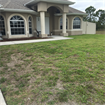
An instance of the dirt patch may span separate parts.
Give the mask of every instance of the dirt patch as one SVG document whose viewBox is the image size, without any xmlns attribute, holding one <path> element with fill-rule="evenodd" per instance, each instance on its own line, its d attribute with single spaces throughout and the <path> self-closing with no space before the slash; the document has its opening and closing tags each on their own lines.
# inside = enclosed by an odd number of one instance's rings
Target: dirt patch
<svg viewBox="0 0 105 105">
<path fill-rule="evenodd" d="M 59 80 L 58 79 L 57 83 L 58 84 L 54 87 L 59 89 L 61 90 L 64 90 L 62 82 Z"/>
<path fill-rule="evenodd" d="M 22 64 L 23 62 L 23 61 L 18 59 L 16 55 L 11 55 L 11 62 L 6 64 L 8 65 L 6 66 L 14 68 L 14 66 L 18 64 Z"/>
<path fill-rule="evenodd" d="M 80 105 L 75 102 L 69 100 L 68 102 L 58 103 L 58 105 Z M 56 103 L 55 105 L 57 105 Z M 83 105 L 82 103 L 81 105 Z"/>
</svg>

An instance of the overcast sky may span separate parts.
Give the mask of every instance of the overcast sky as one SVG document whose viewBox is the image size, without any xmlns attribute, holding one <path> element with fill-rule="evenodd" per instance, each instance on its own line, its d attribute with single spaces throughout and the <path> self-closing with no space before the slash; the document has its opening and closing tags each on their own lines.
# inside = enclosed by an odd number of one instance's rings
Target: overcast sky
<svg viewBox="0 0 105 105">
<path fill-rule="evenodd" d="M 94 6 L 97 10 L 102 9 L 104 9 L 105 11 L 105 0 L 70 0 L 68 1 L 72 1 L 76 3 L 70 6 L 74 8 L 75 8 L 84 12 L 85 12 L 85 9 L 90 6 Z"/>
</svg>

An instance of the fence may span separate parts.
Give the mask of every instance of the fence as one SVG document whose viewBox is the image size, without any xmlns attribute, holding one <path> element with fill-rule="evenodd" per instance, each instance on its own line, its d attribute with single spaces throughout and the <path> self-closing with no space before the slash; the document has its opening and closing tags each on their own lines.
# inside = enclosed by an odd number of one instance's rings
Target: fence
<svg viewBox="0 0 105 105">
<path fill-rule="evenodd" d="M 105 31 L 96 31 L 96 34 L 105 34 Z"/>
<path fill-rule="evenodd" d="M 96 23 L 88 22 L 83 22 L 83 34 L 96 34 Z"/>
</svg>

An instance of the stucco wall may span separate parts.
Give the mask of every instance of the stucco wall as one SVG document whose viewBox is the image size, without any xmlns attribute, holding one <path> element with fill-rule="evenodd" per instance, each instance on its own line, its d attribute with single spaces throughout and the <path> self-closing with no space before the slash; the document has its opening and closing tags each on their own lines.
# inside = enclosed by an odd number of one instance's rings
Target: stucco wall
<svg viewBox="0 0 105 105">
<path fill-rule="evenodd" d="M 36 26 L 36 21 L 35 23 L 36 19 L 36 16 L 24 13 L 18 13 L 14 12 L 16 13 L 10 12 L 12 13 L 9 12 L 5 12 L 7 13 L 1 13 L 1 15 L 3 15 L 5 19 L 5 29 L 6 35 L 2 37 L 5 38 L 19 38 L 26 37 L 30 37 L 34 35 L 34 33 L 31 35 L 29 35 L 29 31 L 28 18 L 30 15 L 32 18 L 32 22 L 33 20 L 32 25 L 32 30 L 34 30 Z M 10 23 L 10 19 L 12 16 L 16 16 L 14 15 L 18 15 L 22 17 L 25 21 L 25 35 L 11 35 Z"/>
<path fill-rule="evenodd" d="M 72 31 L 68 31 L 69 35 L 82 35 L 82 30 L 70 30 Z"/>
<path fill-rule="evenodd" d="M 67 13 L 69 9 L 68 10 L 68 5 L 60 4 L 48 3 L 43 2 L 39 2 L 37 5 L 38 9 L 38 12 L 43 11 L 47 12 L 47 10 L 48 8 L 53 6 L 59 9 L 61 13 L 66 12 Z"/>
<path fill-rule="evenodd" d="M 66 30 L 69 35 L 81 35 L 83 30 L 83 17 L 81 16 L 67 16 L 68 22 L 68 29 Z M 54 29 L 53 34 L 58 35 L 59 35 L 63 32 L 62 31 L 60 28 L 60 18 L 63 16 L 55 16 L 54 19 Z M 81 28 L 79 29 L 73 29 L 73 21 L 75 17 L 79 17 L 81 20 Z"/>
</svg>

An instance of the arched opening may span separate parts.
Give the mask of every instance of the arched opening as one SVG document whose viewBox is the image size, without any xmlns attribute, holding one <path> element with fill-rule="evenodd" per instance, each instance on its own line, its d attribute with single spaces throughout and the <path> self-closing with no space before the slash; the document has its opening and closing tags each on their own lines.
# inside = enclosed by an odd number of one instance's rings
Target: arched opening
<svg viewBox="0 0 105 105">
<path fill-rule="evenodd" d="M 75 17 L 73 21 L 73 29 L 80 29 L 81 27 L 81 19 L 79 17 Z"/>
<path fill-rule="evenodd" d="M 23 18 L 20 16 L 17 15 L 13 16 L 10 20 L 10 25 L 11 35 L 25 35 L 25 22 Z"/>
<path fill-rule="evenodd" d="M 5 24 L 3 16 L 0 15 L 0 34 L 2 35 L 6 35 L 5 32 Z"/>
<path fill-rule="evenodd" d="M 59 25 L 60 29 L 63 29 L 63 23 L 62 16 L 59 21 Z M 66 29 L 68 29 L 68 18 L 66 18 Z"/>
<path fill-rule="evenodd" d="M 50 33 L 51 33 L 55 34 L 53 32 L 55 29 L 56 28 L 57 30 L 58 26 L 58 25 L 59 17 L 55 17 L 55 14 L 62 13 L 63 12 L 60 8 L 55 6 L 52 6 L 47 9 L 47 13 L 49 14 L 50 19 L 49 24 L 50 22 Z M 58 21 L 56 21 L 57 19 Z"/>
<path fill-rule="evenodd" d="M 32 17 L 30 15 L 28 19 L 29 29 L 29 34 L 32 34 Z"/>
<path fill-rule="evenodd" d="M 52 6 L 48 8 L 47 11 L 49 13 L 53 14 L 58 13 L 62 13 L 62 10 L 58 7 Z"/>
</svg>

